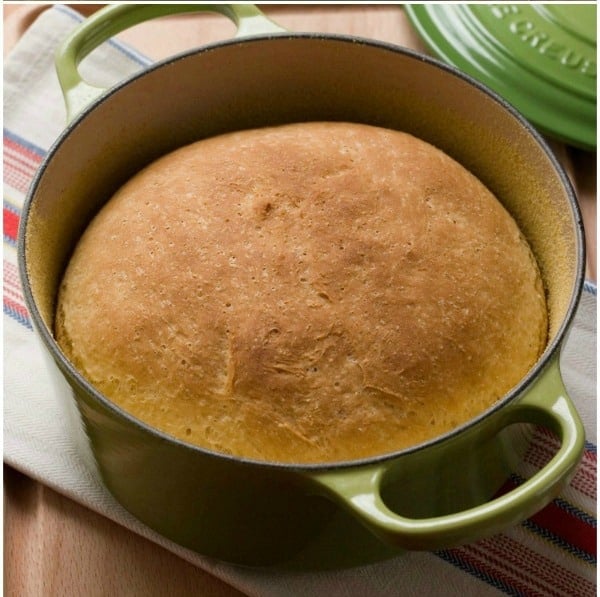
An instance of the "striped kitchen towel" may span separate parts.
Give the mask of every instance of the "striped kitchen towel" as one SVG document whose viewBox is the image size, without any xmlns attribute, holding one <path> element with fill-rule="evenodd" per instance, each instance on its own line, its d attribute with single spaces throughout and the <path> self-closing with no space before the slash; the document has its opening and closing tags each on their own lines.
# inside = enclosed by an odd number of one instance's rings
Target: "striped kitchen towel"
<svg viewBox="0 0 600 597">
<path fill-rule="evenodd" d="M 70 435 L 57 392 L 69 390 L 57 387 L 49 380 L 23 299 L 17 267 L 16 244 L 20 213 L 29 186 L 46 153 L 65 125 L 65 112 L 53 66 L 53 50 L 68 31 L 82 18 L 66 6 L 56 6 L 43 12 L 5 61 L 4 68 L 4 360 L 4 462 L 159 544 L 249 595 L 271 596 L 304 595 L 354 596 L 493 595 L 592 596 L 596 593 L 596 286 L 587 283 L 562 359 L 562 370 L 570 393 L 584 419 L 588 438 L 583 459 L 569 487 L 547 507 L 525 522 L 498 535 L 467 546 L 430 553 L 410 553 L 379 563 L 347 570 L 317 571 L 252 570 L 210 560 L 173 544 L 137 522 L 112 499 Z M 107 86 L 141 69 L 148 61 L 132 49 L 111 41 L 103 45 L 82 65 L 95 80 Z M 558 447 L 556 438 L 541 429 L 536 431 L 522 462 L 506 485 L 509 490 L 538 469 Z"/>
</svg>

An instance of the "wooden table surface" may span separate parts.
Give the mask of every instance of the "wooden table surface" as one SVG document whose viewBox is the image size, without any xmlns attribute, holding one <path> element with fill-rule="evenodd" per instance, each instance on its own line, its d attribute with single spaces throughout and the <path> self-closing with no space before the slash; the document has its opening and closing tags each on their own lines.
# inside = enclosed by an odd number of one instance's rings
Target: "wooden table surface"
<svg viewBox="0 0 600 597">
<path fill-rule="evenodd" d="M 64 497 L 5 465 L 4 470 L 4 590 L 6 595 L 24 597 L 125 595 L 130 596 L 234 596 L 242 593 L 158 546 Z M 409 26 L 399 5 L 368 5 L 265 5 L 260 7 L 277 22 L 293 31 L 312 31 L 352 34 L 397 43 L 419 49 L 424 49 Z M 233 33 L 233 25 L 224 18 L 212 15 L 187 15 L 166 18 L 139 25 L 119 36 L 150 57 L 156 59 L 209 42 L 227 38 Z M 574 181 L 582 209 L 586 228 L 588 255 L 587 278 L 596 280 L 596 155 L 552 143 L 553 148 Z M 5 56 L 33 21 L 48 5 L 26 4 L 4 4 L 4 52 Z M 100 5 L 78 5 L 76 10 L 88 14 L 98 9 Z"/>
</svg>

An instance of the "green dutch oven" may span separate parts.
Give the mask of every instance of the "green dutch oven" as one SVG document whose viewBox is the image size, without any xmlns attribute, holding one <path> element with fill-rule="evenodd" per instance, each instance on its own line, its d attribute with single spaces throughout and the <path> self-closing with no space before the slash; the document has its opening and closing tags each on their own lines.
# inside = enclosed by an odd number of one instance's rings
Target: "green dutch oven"
<svg viewBox="0 0 600 597">
<path fill-rule="evenodd" d="M 406 550 L 433 550 L 479 539 L 524 520 L 552 500 L 572 476 L 583 451 L 584 433 L 579 418 L 565 390 L 559 370 L 560 350 L 577 305 L 583 284 L 584 250 L 581 218 L 570 183 L 542 139 L 514 109 L 488 89 L 453 68 L 403 48 L 355 37 L 285 32 L 251 5 L 117 5 L 105 8 L 79 26 L 58 50 L 57 69 L 71 121 L 39 169 L 24 207 L 19 243 L 20 268 L 27 304 L 62 393 L 75 413 L 73 433 L 108 489 L 122 505 L 144 523 L 175 542 L 209 556 L 250 565 L 347 566 L 386 558 Z M 550 315 L 550 339 L 546 351 L 526 377 L 493 408 L 452 432 L 413 448 L 364 460 L 322 465 L 291 465 L 232 457 L 188 445 L 153 429 L 122 411 L 88 384 L 61 352 L 53 337 L 54 303 L 62 272 L 80 235 L 99 208 L 126 179 L 158 156 L 194 140 L 237 129 L 308 120 L 353 121 L 407 131 L 440 147 L 476 174 L 497 195 L 518 222 L 537 256 L 547 292 Z M 77 64 L 100 43 L 124 28 L 148 19 L 177 12 L 211 10 L 227 15 L 238 27 L 235 38 L 187 52 L 157 64 L 108 90 L 95 88 L 81 79 Z M 518 462 L 535 425 L 545 426 L 560 437 L 560 448 L 541 470 L 509 493 L 497 494 Z"/>
</svg>

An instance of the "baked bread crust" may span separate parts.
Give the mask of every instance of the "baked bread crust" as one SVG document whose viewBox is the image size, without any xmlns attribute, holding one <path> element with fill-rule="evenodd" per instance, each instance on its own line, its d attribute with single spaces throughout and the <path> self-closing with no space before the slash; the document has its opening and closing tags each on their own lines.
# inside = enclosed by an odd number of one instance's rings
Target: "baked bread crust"
<svg viewBox="0 0 600 597">
<path fill-rule="evenodd" d="M 124 185 L 90 224 L 71 258 L 59 292 L 55 332 L 62 350 L 85 377 L 111 400 L 146 423 L 187 442 L 221 452 L 268 461 L 304 463 L 343 461 L 399 450 L 439 435 L 485 411 L 521 380 L 545 348 L 548 325 L 543 285 L 534 257 L 512 217 L 479 180 L 441 151 L 409 134 L 352 123 L 312 122 L 230 133 L 188 145 L 154 162 Z"/>
</svg>

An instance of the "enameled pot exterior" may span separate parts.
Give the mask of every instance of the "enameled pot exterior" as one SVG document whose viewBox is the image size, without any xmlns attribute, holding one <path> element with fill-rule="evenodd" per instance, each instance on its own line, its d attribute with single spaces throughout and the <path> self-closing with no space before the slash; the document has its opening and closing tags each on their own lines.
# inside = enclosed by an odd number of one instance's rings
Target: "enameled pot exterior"
<svg viewBox="0 0 600 597">
<path fill-rule="evenodd" d="M 81 112 L 52 149 L 36 177 L 25 206 L 20 234 L 20 263 L 25 294 L 37 331 L 51 359 L 51 365 L 71 385 L 83 431 L 103 481 L 119 502 L 142 521 L 174 541 L 208 555 L 235 562 L 258 565 L 291 562 L 315 565 L 349 565 L 389 556 L 401 549 L 433 549 L 476 539 L 522 520 L 550 501 L 571 476 L 583 449 L 583 428 L 559 378 L 559 352 L 579 298 L 583 281 L 583 238 L 579 213 L 566 177 L 539 136 L 509 106 L 466 77 L 434 61 L 398 47 L 347 37 L 285 34 L 268 21 L 267 34 L 215 44 L 168 60 L 104 93 Z M 413 449 L 371 460 L 326 466 L 289 466 L 249 461 L 212 453 L 181 443 L 138 422 L 98 394 L 67 361 L 52 337 L 54 300 L 62 271 L 84 227 L 120 184 L 154 158 L 190 141 L 232 130 L 306 120 L 340 120 L 361 122 L 408 131 L 433 143 L 467 166 L 496 193 L 519 223 L 538 259 L 547 289 L 551 323 L 549 347 L 529 375 L 495 407 L 453 433 Z M 561 436 L 561 448 L 549 464 L 519 489 L 489 502 L 520 455 L 532 423 L 546 425 Z M 116 18 L 123 9 L 113 5 L 99 18 Z M 260 16 L 255 13 L 240 15 L 232 8 L 239 21 Z M 89 91 L 74 78 L 71 89 Z"/>
</svg>

